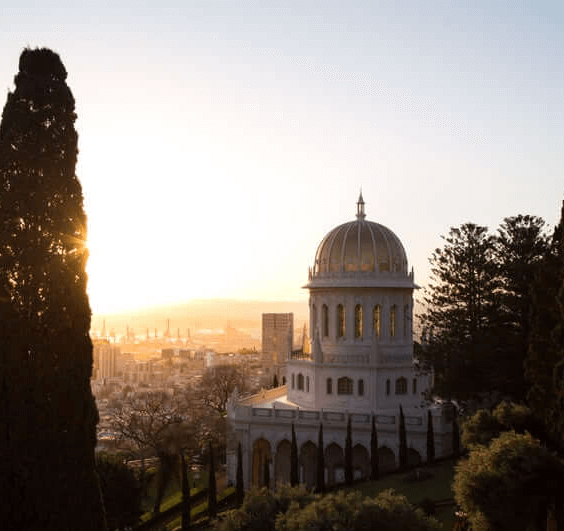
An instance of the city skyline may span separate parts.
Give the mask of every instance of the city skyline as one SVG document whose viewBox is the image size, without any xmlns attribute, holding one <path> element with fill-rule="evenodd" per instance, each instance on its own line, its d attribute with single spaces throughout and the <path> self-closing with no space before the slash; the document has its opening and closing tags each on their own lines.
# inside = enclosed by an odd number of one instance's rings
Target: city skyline
<svg viewBox="0 0 564 531">
<path fill-rule="evenodd" d="M 76 7 L 69 3 L 0 9 L 0 74 L 6 94 L 12 89 L 20 51 L 26 46 L 51 48 L 61 55 L 77 105 L 79 150 L 77 173 L 83 186 L 89 225 L 89 294 L 94 315 L 197 299 L 306 300 L 307 270 L 324 235 L 335 226 L 354 219 L 356 199 L 362 186 L 368 219 L 389 227 L 403 242 L 418 285 L 425 286 L 429 273 L 428 258 L 450 228 L 471 220 L 495 230 L 505 217 L 522 213 L 542 216 L 551 227 L 557 222 L 563 197 L 564 108 L 563 7 L 556 2 L 498 4 L 480 2 L 454 7 L 449 4 L 338 2 L 318 4 L 268 1 L 242 5 L 211 2 L 163 7 L 155 3 Z"/>
</svg>

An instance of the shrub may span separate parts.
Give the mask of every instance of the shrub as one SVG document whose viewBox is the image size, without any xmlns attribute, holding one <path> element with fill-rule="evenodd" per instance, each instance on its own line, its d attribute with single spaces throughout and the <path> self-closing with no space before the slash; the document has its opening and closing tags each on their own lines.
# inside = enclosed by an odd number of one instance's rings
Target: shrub
<svg viewBox="0 0 564 531">
<path fill-rule="evenodd" d="M 396 494 L 390 489 L 381 493 L 375 498 L 363 498 L 359 492 L 351 492 L 347 493 L 343 491 L 321 497 L 301 509 L 294 502 L 286 513 L 279 516 L 276 523 L 276 531 L 300 531 L 305 530 L 328 531 L 368 531 L 374 529 L 381 531 L 398 531 L 408 529 L 412 531 L 430 531 L 440 529 L 437 521 L 424 515 L 423 511 L 412 507 L 404 496 Z"/>
</svg>

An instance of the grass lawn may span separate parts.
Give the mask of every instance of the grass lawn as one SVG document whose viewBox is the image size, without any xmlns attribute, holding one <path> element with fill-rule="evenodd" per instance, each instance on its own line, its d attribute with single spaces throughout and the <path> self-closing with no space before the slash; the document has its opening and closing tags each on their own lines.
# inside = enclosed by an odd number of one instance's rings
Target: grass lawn
<svg viewBox="0 0 564 531">
<path fill-rule="evenodd" d="M 374 497 L 380 492 L 390 488 L 406 496 L 410 503 L 415 505 L 427 498 L 435 501 L 454 497 L 451 486 L 454 475 L 454 460 L 446 460 L 426 469 L 432 471 L 434 477 L 418 481 L 406 481 L 406 476 L 410 473 L 400 473 L 387 476 L 379 480 L 356 484 L 352 489 L 360 491 L 363 495 Z M 436 517 L 443 525 L 443 529 L 451 530 L 455 519 L 453 512 L 454 506 L 437 509 Z"/>
<path fill-rule="evenodd" d="M 191 508 L 191 522 L 197 521 L 207 509 L 207 500 L 203 502 L 196 506 Z M 165 526 L 166 531 L 173 531 L 181 526 L 181 516 L 180 516 Z M 229 487 L 223 492 L 218 494 L 217 498 L 218 502 L 235 492 L 235 487 Z"/>
</svg>

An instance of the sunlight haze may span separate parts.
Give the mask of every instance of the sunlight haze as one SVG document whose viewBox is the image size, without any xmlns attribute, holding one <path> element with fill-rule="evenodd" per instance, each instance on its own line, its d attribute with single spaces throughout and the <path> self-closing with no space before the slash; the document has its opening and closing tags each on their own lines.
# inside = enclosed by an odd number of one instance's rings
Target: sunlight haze
<svg viewBox="0 0 564 531">
<path fill-rule="evenodd" d="M 295 301 L 306 299 L 307 272 L 322 237 L 336 225 L 353 220 L 360 187 L 365 200 L 367 219 L 389 226 L 403 242 L 418 285 L 425 286 L 429 273 L 428 259 L 450 227 L 470 221 L 495 229 L 505 217 L 524 213 L 542 216 L 552 228 L 559 216 L 564 192 L 564 68 L 563 5 L 559 2 L 291 2 L 189 2 L 173 4 L 123 2 L 116 8 L 109 2 L 47 2 L 0 8 L 0 74 L 4 89 L 3 104 L 17 72 L 19 55 L 24 47 L 48 47 L 59 53 L 69 73 L 68 82 L 75 96 L 80 150 L 77 171 L 82 184 L 89 224 L 89 296 L 94 313 L 206 298 Z"/>
</svg>

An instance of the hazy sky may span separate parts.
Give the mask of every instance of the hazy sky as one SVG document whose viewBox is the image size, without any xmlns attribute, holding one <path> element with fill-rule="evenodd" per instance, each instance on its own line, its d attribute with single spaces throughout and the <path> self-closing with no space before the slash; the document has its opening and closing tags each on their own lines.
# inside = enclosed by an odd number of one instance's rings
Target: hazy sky
<svg viewBox="0 0 564 531">
<path fill-rule="evenodd" d="M 504 217 L 524 213 L 540 215 L 552 226 L 557 222 L 564 193 L 564 4 L 560 2 L 307 1 L 97 2 L 13 2 L 13 8 L 0 6 L 0 81 L 2 106 L 13 82 L 22 48 L 46 45 L 59 53 L 69 73 L 68 82 L 76 97 L 80 154 L 77 172 L 83 184 L 89 227 L 91 304 L 95 312 L 195 298 L 222 297 L 271 300 L 307 298 L 303 286 L 318 243 L 332 227 L 353 219 L 360 186 L 363 192 L 368 218 L 390 227 L 402 240 L 419 284 L 424 285 L 429 274 L 428 257 L 451 227 L 469 221 L 496 227 Z"/>
</svg>

